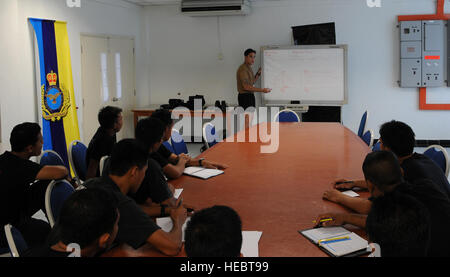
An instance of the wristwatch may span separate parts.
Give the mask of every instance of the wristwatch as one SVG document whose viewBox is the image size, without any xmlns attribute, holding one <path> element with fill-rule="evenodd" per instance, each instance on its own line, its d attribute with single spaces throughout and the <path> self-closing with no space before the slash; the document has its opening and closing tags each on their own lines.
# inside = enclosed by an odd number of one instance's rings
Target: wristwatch
<svg viewBox="0 0 450 277">
<path fill-rule="evenodd" d="M 199 161 L 199 165 L 202 166 L 203 159 L 204 160 L 206 159 L 204 158 L 200 158 Z"/>
</svg>

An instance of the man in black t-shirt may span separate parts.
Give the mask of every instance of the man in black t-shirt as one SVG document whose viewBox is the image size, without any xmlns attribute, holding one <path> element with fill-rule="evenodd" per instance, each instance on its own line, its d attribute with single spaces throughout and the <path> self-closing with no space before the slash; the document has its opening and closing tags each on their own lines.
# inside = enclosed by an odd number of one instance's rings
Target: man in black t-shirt
<svg viewBox="0 0 450 277">
<path fill-rule="evenodd" d="M 125 195 L 137 192 L 145 176 L 147 168 L 147 150 L 138 141 L 131 139 L 124 139 L 115 145 L 110 158 L 110 172 L 108 176 L 91 179 L 82 185 L 89 189 L 94 188 L 100 188 L 108 191 L 112 193 L 117 201 L 120 214 L 118 235 L 115 240 L 119 243 L 125 243 L 136 249 L 147 243 L 148 243 L 167 255 L 177 255 L 181 248 L 182 228 L 187 216 L 187 210 L 177 202 L 178 206 L 169 212 L 173 222 L 173 229 L 168 233 L 162 231 L 149 216 L 138 206 L 134 200 Z"/>
<path fill-rule="evenodd" d="M 432 181 L 443 194 L 450 198 L 450 185 L 447 178 L 441 168 L 438 167 L 437 164 L 423 154 L 414 153 L 415 135 L 411 127 L 404 123 L 395 120 L 382 124 L 380 131 L 380 146 L 381 150 L 391 151 L 398 157 L 403 173 L 404 179 L 411 184 L 415 184 L 418 180 L 427 179 Z M 367 184 L 365 180 L 348 181 L 341 178 L 334 183 L 334 190 L 329 190 L 324 193 L 323 197 L 328 200 L 339 203 L 352 208 L 361 213 L 368 213 L 368 208 L 360 205 L 361 203 L 356 199 L 343 194 L 335 189 L 350 189 L 354 187 L 358 187 L 367 189 Z"/>
<path fill-rule="evenodd" d="M 49 224 L 41 220 L 33 219 L 32 216 L 41 209 L 45 211 L 45 207 L 44 203 L 46 190 L 50 180 L 65 178 L 69 172 L 64 166 L 42 166 L 29 160 L 31 157 L 40 155 L 42 150 L 43 140 L 40 126 L 35 123 L 23 123 L 14 127 L 11 134 L 10 140 L 12 151 L 7 151 L 0 155 L 0 227 L 0 247 L 5 247 L 7 244 L 3 227 L 6 224 L 11 224 L 21 232 L 25 240 L 30 247 L 40 244 L 44 241 L 50 230 Z M 37 179 L 42 181 L 35 182 Z"/>
<path fill-rule="evenodd" d="M 360 227 L 365 228 L 367 215 L 371 212 L 372 206 L 372 201 L 377 198 L 392 193 L 396 193 L 413 197 L 425 206 L 429 214 L 430 222 L 430 234 L 431 238 L 427 256 L 450 256 L 448 249 L 448 245 L 450 245 L 450 238 L 446 234 L 450 233 L 450 199 L 442 192 L 440 188 L 429 179 L 416 180 L 413 184 L 404 181 L 398 159 L 391 151 L 379 151 L 368 154 L 363 164 L 363 170 L 366 183 L 372 197 L 368 199 L 356 198 L 350 202 L 342 200 L 335 201 L 361 213 L 357 214 L 336 214 L 330 213 L 318 216 L 317 222 L 325 218 L 331 218 L 334 220 L 321 224 L 325 226 L 340 225 L 349 223 Z M 395 234 L 396 238 L 402 234 Z"/>
<path fill-rule="evenodd" d="M 217 169 L 225 170 L 228 166 L 220 163 L 209 161 L 203 158 L 192 158 L 184 153 L 177 155 L 171 152 L 162 144 L 156 151 L 151 154 L 151 158 L 158 162 L 164 173 L 167 177 L 171 179 L 175 179 L 179 177 L 183 174 L 185 167 L 192 166 L 201 166 L 206 168 Z M 151 117 L 159 119 L 164 125 L 163 141 L 168 141 L 171 137 L 172 131 L 174 124 L 172 119 L 171 114 L 168 110 L 160 109 L 154 112 Z"/>
<path fill-rule="evenodd" d="M 91 178 L 100 176 L 99 167 L 99 162 L 103 156 L 109 156 L 116 141 L 116 135 L 121 129 L 123 124 L 122 109 L 116 107 L 108 106 L 103 108 L 99 111 L 98 118 L 100 125 L 88 146 L 86 154 L 86 161 L 87 167 L 86 180 Z"/>
<path fill-rule="evenodd" d="M 23 256 L 30 257 L 92 257 L 109 248 L 115 240 L 118 231 L 119 213 L 117 203 L 112 195 L 108 192 L 104 190 L 91 188 L 92 189 L 84 189 L 74 192 L 64 203 L 60 213 L 58 221 L 52 230 L 50 237 L 54 242 L 50 241 L 44 246 L 35 249 L 31 249 Z"/>
</svg>

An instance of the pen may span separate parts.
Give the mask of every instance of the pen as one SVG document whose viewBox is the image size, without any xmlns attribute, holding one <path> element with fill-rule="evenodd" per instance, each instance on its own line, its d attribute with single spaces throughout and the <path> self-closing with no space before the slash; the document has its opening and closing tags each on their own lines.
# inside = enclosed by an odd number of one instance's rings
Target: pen
<svg viewBox="0 0 450 277">
<path fill-rule="evenodd" d="M 318 244 L 325 244 L 332 243 L 340 241 L 348 240 L 351 238 L 348 236 L 342 236 L 344 237 L 339 237 L 328 239 L 323 239 L 318 241 Z"/>
<path fill-rule="evenodd" d="M 329 221 L 332 221 L 334 219 L 332 218 L 325 218 L 327 219 L 323 219 L 319 221 L 321 223 Z M 318 221 L 314 220 L 313 223 L 316 223 Z"/>
</svg>

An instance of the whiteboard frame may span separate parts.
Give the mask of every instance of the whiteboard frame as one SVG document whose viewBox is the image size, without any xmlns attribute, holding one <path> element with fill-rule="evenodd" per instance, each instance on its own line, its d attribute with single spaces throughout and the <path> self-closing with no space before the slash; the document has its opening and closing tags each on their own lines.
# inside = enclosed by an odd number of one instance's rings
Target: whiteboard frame
<svg viewBox="0 0 450 277">
<path fill-rule="evenodd" d="M 300 101 L 301 106 L 302 105 L 327 106 L 342 106 L 348 103 L 348 45 L 344 44 L 338 45 L 311 45 L 281 46 L 273 45 L 265 46 L 261 47 L 260 56 L 262 71 L 264 73 L 264 51 L 277 49 L 278 50 L 304 49 L 309 49 L 307 50 L 316 49 L 343 49 L 344 67 L 344 101 L 310 101 L 312 100 L 304 101 Z M 277 101 L 269 100 L 271 101 L 266 100 L 263 92 L 262 97 L 263 102 L 266 106 L 269 105 L 292 105 L 284 100 Z M 264 79 L 264 74 L 262 74 L 261 79 L 261 85 L 265 84 Z"/>
</svg>

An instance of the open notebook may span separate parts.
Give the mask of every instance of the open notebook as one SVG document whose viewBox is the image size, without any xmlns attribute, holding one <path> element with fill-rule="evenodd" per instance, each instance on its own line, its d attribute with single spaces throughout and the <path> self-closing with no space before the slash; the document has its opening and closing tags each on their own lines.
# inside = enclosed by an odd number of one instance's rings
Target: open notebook
<svg viewBox="0 0 450 277">
<path fill-rule="evenodd" d="M 335 257 L 352 256 L 357 256 L 365 254 L 371 252 L 367 241 L 356 234 L 347 230 L 342 227 L 320 227 L 322 228 L 317 228 L 299 231 L 298 232 L 317 245 L 328 254 Z"/>
<path fill-rule="evenodd" d="M 224 171 L 215 169 L 207 169 L 207 168 L 191 166 L 186 168 L 185 167 L 184 174 L 195 177 L 206 179 L 219 175 L 224 173 Z"/>
</svg>

